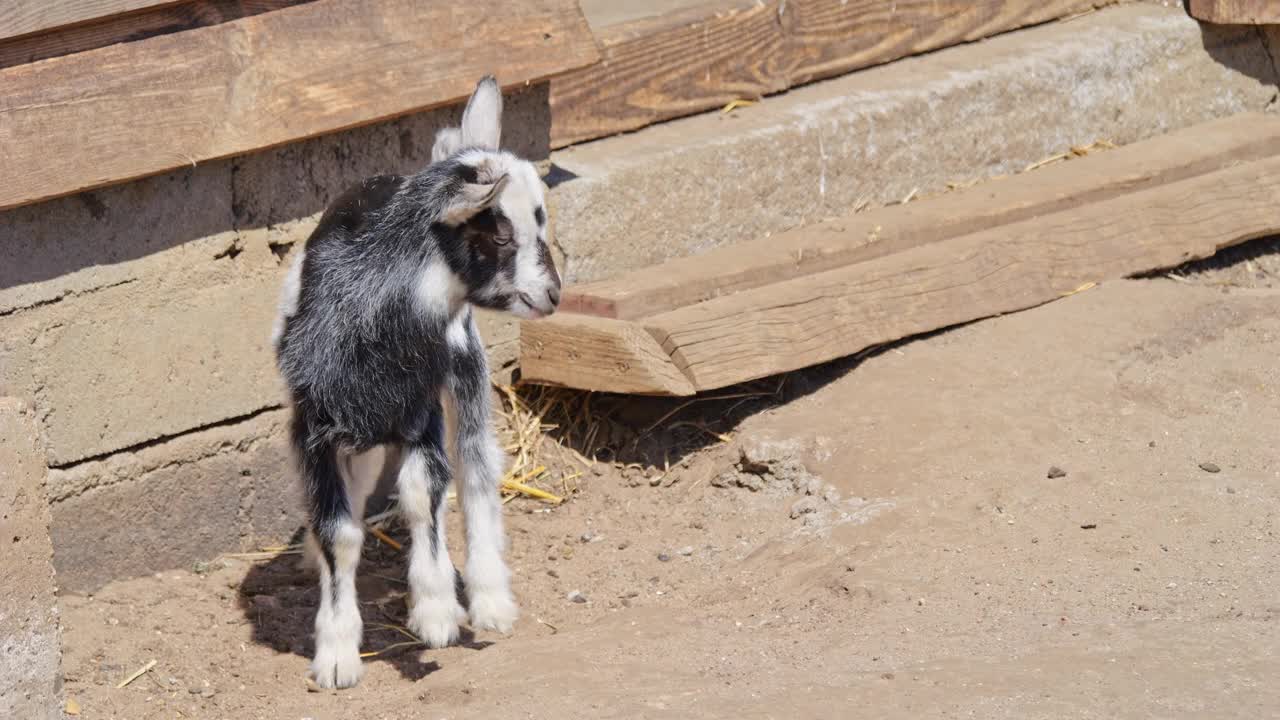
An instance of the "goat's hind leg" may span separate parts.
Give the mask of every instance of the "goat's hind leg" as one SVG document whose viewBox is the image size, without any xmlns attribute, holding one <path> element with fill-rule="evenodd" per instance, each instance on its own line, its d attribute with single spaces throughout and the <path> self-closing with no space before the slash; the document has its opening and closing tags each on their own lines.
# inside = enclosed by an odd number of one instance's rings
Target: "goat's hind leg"
<svg viewBox="0 0 1280 720">
<path fill-rule="evenodd" d="M 364 671 L 359 651 L 362 635 L 362 625 L 355 585 L 355 577 L 363 541 L 363 526 L 354 514 L 343 467 L 348 458 L 331 444 L 315 444 L 303 441 L 297 442 L 310 510 L 312 539 L 319 548 L 320 602 L 315 621 L 315 654 L 311 666 L 313 680 L 323 688 L 344 688 L 357 685 Z"/>
</svg>

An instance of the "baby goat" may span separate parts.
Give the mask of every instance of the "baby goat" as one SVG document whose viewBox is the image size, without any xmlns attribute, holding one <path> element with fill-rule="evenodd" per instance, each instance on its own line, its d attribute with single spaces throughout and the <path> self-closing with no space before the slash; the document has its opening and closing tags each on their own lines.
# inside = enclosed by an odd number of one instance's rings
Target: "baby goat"
<svg viewBox="0 0 1280 720">
<path fill-rule="evenodd" d="M 551 314 L 558 304 L 561 284 L 547 245 L 543 186 L 532 164 L 499 149 L 502 95 L 493 76 L 481 79 L 465 108 L 460 128 L 441 130 L 433 148 L 431 165 L 415 175 L 373 177 L 342 195 L 327 209 L 287 276 L 273 342 L 292 405 L 291 432 L 310 512 L 309 546 L 319 549 L 320 605 L 315 624 L 314 680 L 322 687 L 349 687 L 361 679 L 361 624 L 354 578 L 363 540 L 362 508 L 377 479 L 361 469 L 360 455 L 379 446 L 399 446 L 398 501 L 411 530 L 409 627 L 432 648 L 455 642 L 465 613 L 455 591 L 455 570 L 445 547 L 445 495 L 451 474 L 445 429 L 446 406 L 451 412 L 468 550 L 463 577 L 471 627 L 509 633 L 518 613 L 509 585 L 498 483 L 504 459 L 491 428 L 489 379 L 484 348 L 473 318 L 472 306 L 510 311 L 519 317 L 538 318 Z"/>
</svg>

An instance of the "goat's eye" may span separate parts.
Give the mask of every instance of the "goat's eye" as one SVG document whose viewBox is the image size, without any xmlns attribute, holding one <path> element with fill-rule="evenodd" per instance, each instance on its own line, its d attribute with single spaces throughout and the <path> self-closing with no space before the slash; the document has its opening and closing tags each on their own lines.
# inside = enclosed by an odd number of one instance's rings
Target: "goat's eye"
<svg viewBox="0 0 1280 720">
<path fill-rule="evenodd" d="M 493 240 L 496 245 L 503 246 L 510 244 L 512 241 L 512 237 L 508 235 L 494 235 Z"/>
</svg>

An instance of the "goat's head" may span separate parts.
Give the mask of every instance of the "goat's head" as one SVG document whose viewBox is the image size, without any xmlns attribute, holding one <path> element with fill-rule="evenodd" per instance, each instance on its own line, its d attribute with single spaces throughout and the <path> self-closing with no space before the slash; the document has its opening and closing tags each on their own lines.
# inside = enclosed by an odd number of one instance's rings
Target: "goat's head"
<svg viewBox="0 0 1280 720">
<path fill-rule="evenodd" d="M 480 81 L 465 108 L 460 128 L 447 128 L 438 133 L 432 153 L 433 163 L 448 162 L 457 178 L 440 217 L 444 224 L 456 230 L 466 256 L 461 275 L 467 287 L 467 299 L 478 306 L 509 311 L 521 317 L 538 318 L 551 314 L 559 303 L 561 282 L 548 246 L 549 228 L 543 184 L 533 164 L 499 148 L 502 107 L 501 91 L 495 79 L 489 75 Z"/>
</svg>

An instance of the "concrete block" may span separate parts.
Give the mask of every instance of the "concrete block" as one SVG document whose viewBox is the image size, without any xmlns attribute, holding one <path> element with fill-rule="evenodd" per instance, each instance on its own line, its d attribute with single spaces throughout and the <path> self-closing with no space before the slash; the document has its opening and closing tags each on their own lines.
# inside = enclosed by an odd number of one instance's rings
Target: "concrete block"
<svg viewBox="0 0 1280 720">
<path fill-rule="evenodd" d="M 285 412 L 269 411 L 244 421 L 199 431 L 134 451 L 51 471 L 51 529 L 60 581 L 65 589 L 77 592 L 90 591 L 112 579 L 191 565 L 192 561 L 212 558 L 223 552 L 254 548 L 260 543 L 284 539 L 302 522 L 292 485 L 293 471 L 284 448 Z"/>
<path fill-rule="evenodd" d="M 50 516 L 45 494 L 46 466 L 38 446 L 35 418 L 25 403 L 12 398 L 0 398 L 0 541 L 5 549 L 0 555 L 0 718 L 61 718 L 61 650 L 56 591 L 49 531 Z"/>
<path fill-rule="evenodd" d="M 1138 4 L 1110 8 L 1066 22 L 1054 23 L 885 65 L 796 90 L 729 114 L 715 112 L 647 128 L 643 131 L 553 152 L 552 200 L 559 246 L 567 257 L 565 278 L 577 282 L 594 280 L 747 238 L 757 238 L 820 219 L 843 214 L 862 204 L 897 203 L 912 194 L 945 190 L 947 183 L 1015 172 L 1038 160 L 1099 140 L 1127 143 L 1221 116 L 1266 108 L 1276 96 L 1276 71 L 1256 29 L 1198 25 L 1180 9 Z"/>
<path fill-rule="evenodd" d="M 52 466 L 61 466 L 279 405 L 283 396 L 271 357 L 269 339 L 279 284 L 274 273 L 260 273 L 237 279 L 227 285 L 190 289 L 159 282 L 139 282 L 103 290 L 50 308 L 41 333 L 41 348 L 27 353 Z"/>
<path fill-rule="evenodd" d="M 57 300 L 68 295 L 131 282 L 147 275 L 177 270 L 196 262 L 208 262 L 229 241 L 219 235 L 233 229 L 230 163 L 214 162 L 91 192 L 0 212 L 0 314 Z"/>
</svg>

